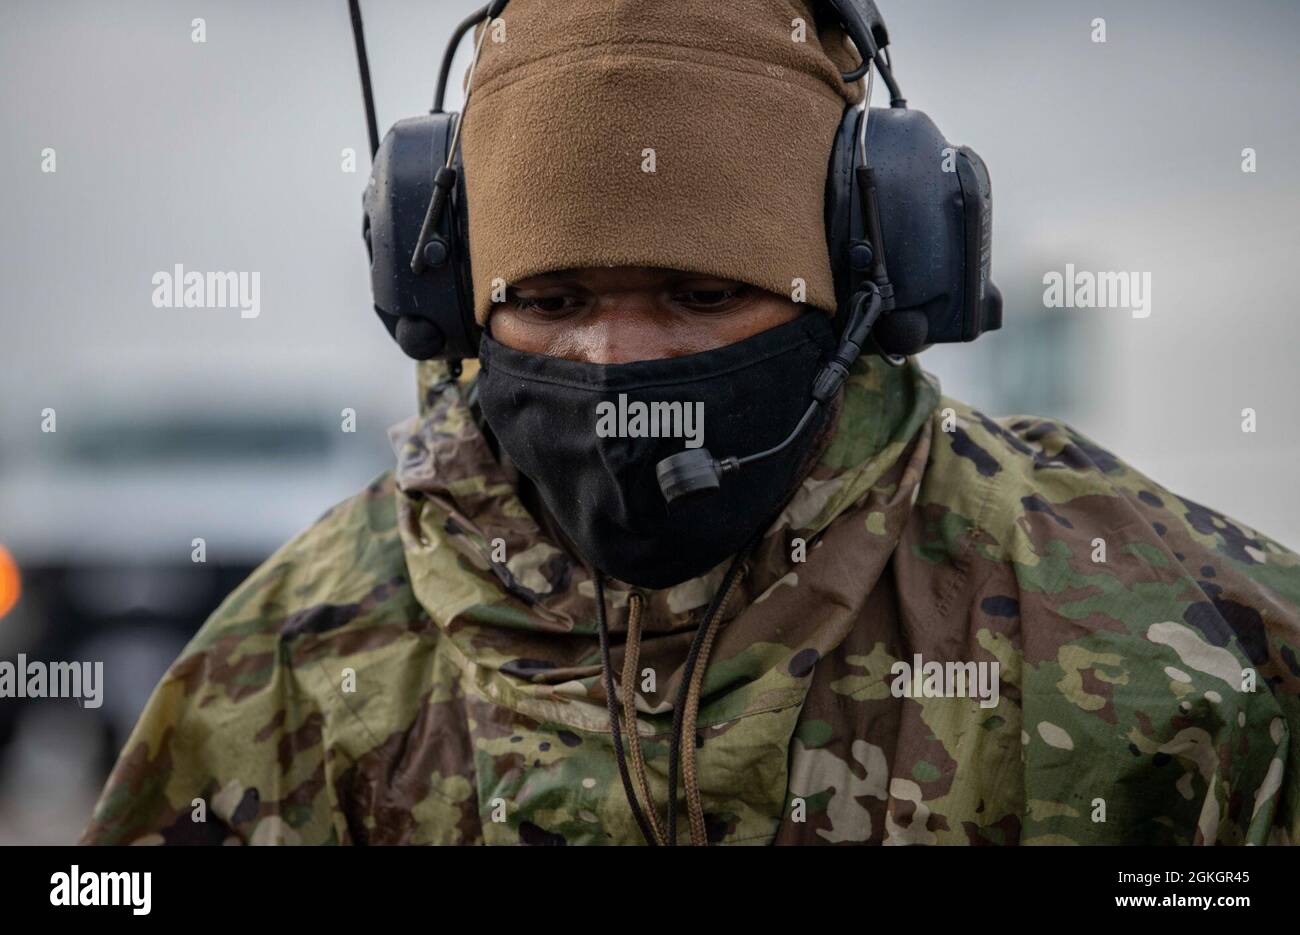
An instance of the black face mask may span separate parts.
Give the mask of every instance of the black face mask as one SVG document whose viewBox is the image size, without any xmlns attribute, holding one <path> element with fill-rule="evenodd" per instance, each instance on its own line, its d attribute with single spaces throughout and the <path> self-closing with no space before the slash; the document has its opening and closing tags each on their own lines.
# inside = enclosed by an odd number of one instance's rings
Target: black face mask
<svg viewBox="0 0 1300 935">
<path fill-rule="evenodd" d="M 537 486 L 544 503 L 584 559 L 601 572 L 637 586 L 658 590 L 702 574 L 732 555 L 775 518 L 801 478 L 812 445 L 826 422 L 823 408 L 788 448 L 723 480 L 720 490 L 668 505 L 660 491 L 655 468 L 662 459 L 702 443 L 717 457 L 743 456 L 784 442 L 809 406 L 813 381 L 822 362 L 834 352 L 836 341 L 829 317 L 813 310 L 792 321 L 725 347 L 688 356 L 614 365 L 591 364 L 513 350 L 484 335 L 480 347 L 479 398 L 486 421 L 517 468 Z"/>
</svg>

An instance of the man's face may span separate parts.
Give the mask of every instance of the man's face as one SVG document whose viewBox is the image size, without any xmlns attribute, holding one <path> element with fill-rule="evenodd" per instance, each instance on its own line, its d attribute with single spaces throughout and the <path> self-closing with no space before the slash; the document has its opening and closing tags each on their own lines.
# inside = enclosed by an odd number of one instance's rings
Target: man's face
<svg viewBox="0 0 1300 935">
<path fill-rule="evenodd" d="M 589 363 L 614 364 L 682 356 L 726 346 L 796 318 L 805 308 L 787 298 L 738 282 L 674 270 L 637 267 L 573 269 L 519 280 L 508 292 L 508 301 L 495 305 L 490 318 L 490 333 L 500 343 L 516 350 Z"/>
</svg>

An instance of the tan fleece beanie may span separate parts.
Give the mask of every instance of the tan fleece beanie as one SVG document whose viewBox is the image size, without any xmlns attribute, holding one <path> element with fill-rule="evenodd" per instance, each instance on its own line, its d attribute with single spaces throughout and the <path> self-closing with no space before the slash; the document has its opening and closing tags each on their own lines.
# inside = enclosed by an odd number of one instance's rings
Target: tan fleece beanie
<svg viewBox="0 0 1300 935">
<path fill-rule="evenodd" d="M 741 281 L 788 297 L 802 279 L 808 304 L 833 312 L 835 300 L 824 222 L 825 182 L 831 149 L 845 104 L 861 102 L 862 84 L 846 85 L 839 76 L 860 61 L 837 24 L 818 30 L 809 3 L 799 0 L 511 0 L 484 40 L 464 119 L 462 150 L 467 190 L 476 318 L 482 324 L 491 310 L 493 282 L 511 284 L 540 273 L 583 267 L 638 266 L 676 269 Z"/>
</svg>

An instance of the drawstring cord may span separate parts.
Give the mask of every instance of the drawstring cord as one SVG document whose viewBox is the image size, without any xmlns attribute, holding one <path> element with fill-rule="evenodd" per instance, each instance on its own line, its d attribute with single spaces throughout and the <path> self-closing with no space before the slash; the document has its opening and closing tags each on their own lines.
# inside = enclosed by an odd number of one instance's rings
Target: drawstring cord
<svg viewBox="0 0 1300 935">
<path fill-rule="evenodd" d="M 657 844 L 654 832 L 636 796 L 629 774 L 622 741 L 618 704 L 614 688 L 610 655 L 609 637 L 604 598 L 604 575 L 597 571 L 594 580 L 596 595 L 598 629 L 602 664 L 602 672 L 613 744 L 619 771 L 626 797 L 636 822 L 645 841 L 652 846 Z M 631 726 L 633 736 L 637 735 L 634 722 Z M 625 691 L 630 692 L 632 687 L 625 684 Z M 636 742 L 639 750 L 639 737 Z"/>
<path fill-rule="evenodd" d="M 677 807 L 676 796 L 679 761 L 682 767 L 692 846 L 708 845 L 696 765 L 695 734 L 705 672 L 722 615 L 738 585 L 748 548 L 736 555 L 710 605 L 690 647 L 676 699 L 669 756 L 667 831 L 662 826 L 649 786 L 637 722 L 635 703 L 635 682 L 640 651 L 643 596 L 633 591 L 629 596 L 629 615 L 621 684 L 623 693 L 621 714 L 613 679 L 603 573 L 596 571 L 594 578 L 602 671 L 613 746 L 625 795 L 639 830 L 648 845 L 676 845 Z M 628 751 L 623 746 L 626 734 Z"/>
<path fill-rule="evenodd" d="M 720 617 L 724 605 L 734 590 L 749 550 L 748 546 L 737 554 L 728 568 L 718 592 L 714 595 L 701 626 L 697 631 L 690 647 L 674 707 L 674 713 L 669 755 L 668 798 L 668 840 L 675 845 L 676 836 L 677 803 L 676 798 L 678 767 L 684 736 L 690 748 L 691 772 L 683 778 L 687 786 L 688 804 L 692 799 L 699 808 L 699 791 L 694 765 L 695 725 L 700 697 L 698 690 L 693 699 L 697 709 L 689 714 L 691 727 L 689 734 L 685 732 L 686 708 L 691 702 L 690 685 L 698 668 L 702 676 L 707 663 L 706 641 L 711 646 L 715 620 Z M 697 836 L 692 827 L 692 845 L 708 844 L 703 832 L 702 808 L 699 816 L 701 833 Z M 699 666 L 702 654 L 705 666 Z"/>
<path fill-rule="evenodd" d="M 667 845 L 667 839 L 650 791 L 637 723 L 635 700 L 636 696 L 635 688 L 641 641 L 641 631 L 640 624 L 644 600 L 641 594 L 633 592 L 629 596 L 629 613 L 622 680 L 624 725 L 628 738 L 628 746 L 632 764 L 632 772 L 640 797 L 646 802 L 649 820 L 656 845 Z"/>
<path fill-rule="evenodd" d="M 692 846 L 703 846 L 708 844 L 696 767 L 696 745 L 694 741 L 703 683 L 715 637 L 725 610 L 740 581 L 740 576 L 735 576 L 732 580 L 716 611 L 701 628 L 703 633 L 698 663 L 691 674 L 684 709 L 682 728 L 681 758 L 690 827 Z"/>
</svg>

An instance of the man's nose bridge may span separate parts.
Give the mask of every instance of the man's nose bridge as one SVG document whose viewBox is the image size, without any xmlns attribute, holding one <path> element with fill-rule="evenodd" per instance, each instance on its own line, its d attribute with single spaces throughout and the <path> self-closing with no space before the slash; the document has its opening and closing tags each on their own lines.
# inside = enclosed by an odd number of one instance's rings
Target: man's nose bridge
<svg viewBox="0 0 1300 935">
<path fill-rule="evenodd" d="M 635 347 L 636 342 L 632 338 L 633 332 L 615 322 L 603 321 L 594 328 L 589 340 L 585 342 L 588 362 L 606 364 L 615 364 L 628 362 L 638 359 Z"/>
<path fill-rule="evenodd" d="M 588 350 L 590 362 L 611 364 L 624 363 L 656 356 L 654 346 L 646 346 L 650 337 L 656 333 L 654 299 L 643 291 L 629 290 L 609 293 L 599 298 L 597 312 L 588 326 L 588 340 L 584 342 Z"/>
<path fill-rule="evenodd" d="M 597 298 L 597 318 L 602 321 L 608 319 L 624 323 L 628 323 L 638 320 L 651 321 L 655 318 L 657 299 L 653 290 L 641 288 L 612 289 L 602 293 Z"/>
</svg>

